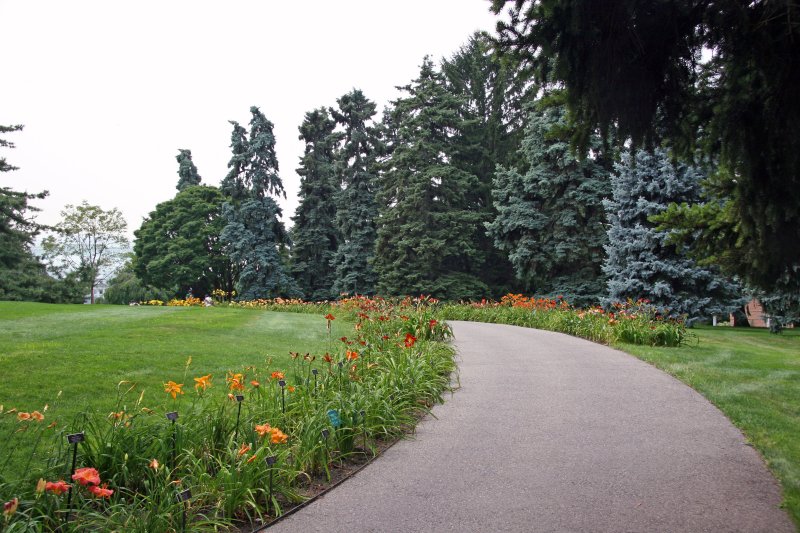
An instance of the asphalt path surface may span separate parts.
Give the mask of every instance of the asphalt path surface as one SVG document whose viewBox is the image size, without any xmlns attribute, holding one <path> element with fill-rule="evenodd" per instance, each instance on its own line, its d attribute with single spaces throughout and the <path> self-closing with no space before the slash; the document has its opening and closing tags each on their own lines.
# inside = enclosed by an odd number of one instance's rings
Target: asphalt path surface
<svg viewBox="0 0 800 533">
<path fill-rule="evenodd" d="M 653 367 L 619 351 L 560 334 L 510 326 L 451 321 L 459 356 L 460 388 L 421 423 L 413 439 L 400 442 L 357 475 L 303 509 L 272 526 L 269 533 L 281 531 L 322 532 L 488 532 L 492 531 L 625 532 L 795 532 L 788 515 L 780 508 L 781 490 L 758 454 L 723 414 L 695 391 Z"/>
</svg>

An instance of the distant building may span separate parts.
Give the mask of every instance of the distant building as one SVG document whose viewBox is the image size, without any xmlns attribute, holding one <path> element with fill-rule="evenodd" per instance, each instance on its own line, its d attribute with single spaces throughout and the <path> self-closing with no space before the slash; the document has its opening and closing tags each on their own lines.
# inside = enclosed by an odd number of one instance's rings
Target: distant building
<svg viewBox="0 0 800 533">
<path fill-rule="evenodd" d="M 98 280 L 95 285 L 94 290 L 94 301 L 97 302 L 101 298 L 103 298 L 107 286 L 104 280 Z M 91 304 L 92 300 L 91 294 L 84 295 L 84 304 Z"/>
<path fill-rule="evenodd" d="M 744 306 L 744 312 L 748 323 L 750 327 L 761 328 L 769 328 L 771 324 L 771 319 L 761 303 L 756 299 L 752 299 Z M 781 324 L 782 327 L 794 328 L 793 322 L 788 324 Z M 733 313 L 730 317 L 730 321 L 731 325 L 736 325 Z"/>
</svg>

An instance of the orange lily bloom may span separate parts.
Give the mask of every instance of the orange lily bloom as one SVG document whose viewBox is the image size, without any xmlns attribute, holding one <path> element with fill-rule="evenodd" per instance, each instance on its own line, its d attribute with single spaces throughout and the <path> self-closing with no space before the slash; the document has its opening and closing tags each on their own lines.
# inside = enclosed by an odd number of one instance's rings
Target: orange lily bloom
<svg viewBox="0 0 800 533">
<path fill-rule="evenodd" d="M 358 352 L 352 351 L 347 351 L 346 353 L 346 357 L 348 361 L 353 361 L 358 360 L 359 356 Z"/>
<path fill-rule="evenodd" d="M 31 419 L 36 420 L 34 421 L 40 422 L 44 420 L 44 415 L 38 411 L 33 411 L 31 414 Z"/>
<path fill-rule="evenodd" d="M 417 338 L 410 333 L 406 333 L 405 340 L 404 344 L 406 348 L 410 348 L 414 346 L 414 345 L 417 340 Z"/>
<path fill-rule="evenodd" d="M 160 465 L 157 459 L 155 458 L 153 458 L 149 464 L 148 467 L 154 470 L 158 470 L 158 469 Z"/>
<path fill-rule="evenodd" d="M 77 469 L 73 475 L 72 474 L 72 479 L 82 485 L 99 485 L 100 479 L 98 471 L 95 468 L 87 467 Z"/>
<path fill-rule="evenodd" d="M 239 373 L 235 373 L 229 372 L 226 381 L 229 385 L 229 388 L 231 391 L 236 390 L 244 390 L 244 383 L 243 385 L 244 378 L 243 374 Z"/>
<path fill-rule="evenodd" d="M 257 388 L 261 385 L 260 384 L 258 381 L 254 380 L 251 381 L 251 386 L 255 388 Z"/>
<path fill-rule="evenodd" d="M 52 493 L 58 495 L 62 494 L 68 491 L 71 486 L 62 480 L 60 480 L 56 482 L 46 482 L 44 490 Z"/>
<path fill-rule="evenodd" d="M 183 384 L 178 384 L 173 381 L 169 381 L 164 384 L 165 390 L 166 393 L 170 394 L 173 399 L 176 399 L 178 394 L 185 394 L 182 390 Z"/>
<path fill-rule="evenodd" d="M 277 428 L 272 428 L 270 432 L 271 434 L 271 443 L 276 444 L 284 443 L 288 441 L 288 436 L 279 429 Z"/>
<path fill-rule="evenodd" d="M 329 321 L 334 320 L 335 320 L 335 316 L 334 316 L 330 313 L 328 313 L 324 318 Z"/>
<path fill-rule="evenodd" d="M 245 443 L 243 443 L 240 448 L 237 452 L 237 457 L 241 457 L 251 450 L 251 446 Z"/>
<path fill-rule="evenodd" d="M 331 364 L 333 360 L 331 356 L 327 353 L 323 356 L 323 360 L 327 363 Z"/>
<path fill-rule="evenodd" d="M 26 412 L 19 412 L 17 415 L 18 420 L 21 421 L 26 421 L 31 419 L 31 414 Z"/>
<path fill-rule="evenodd" d="M 283 372 L 275 371 L 276 372 L 272 372 L 271 377 L 273 379 L 281 380 L 285 378 L 285 374 Z"/>
<path fill-rule="evenodd" d="M 213 375 L 208 375 L 202 376 L 198 378 L 193 378 L 195 382 L 195 389 L 199 391 L 201 388 L 204 392 L 208 388 L 212 386 L 211 380 Z"/>
<path fill-rule="evenodd" d="M 255 425 L 255 430 L 257 434 L 261 437 L 265 437 L 268 433 L 269 434 L 272 428 L 271 427 L 268 423 L 264 423 L 266 424 L 259 425 Z"/>
</svg>

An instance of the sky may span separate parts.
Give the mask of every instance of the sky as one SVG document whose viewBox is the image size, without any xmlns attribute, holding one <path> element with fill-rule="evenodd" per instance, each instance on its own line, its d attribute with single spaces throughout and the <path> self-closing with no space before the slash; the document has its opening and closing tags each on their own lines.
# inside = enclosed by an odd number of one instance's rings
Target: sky
<svg viewBox="0 0 800 533">
<path fill-rule="evenodd" d="M 32 192 L 49 190 L 49 198 L 33 203 L 41 209 L 37 221 L 55 225 L 64 206 L 85 201 L 105 209 L 118 208 L 128 221 L 130 235 L 157 204 L 175 197 L 178 165 L 175 159 L 179 148 L 190 149 L 204 184 L 217 185 L 228 170 L 231 119 L 246 125 L 254 104 L 275 124 L 276 148 L 287 197 L 280 202 L 287 227 L 296 208 L 299 177 L 295 171 L 304 148 L 297 131 L 305 113 L 320 106 L 334 106 L 337 98 L 356 87 L 382 108 L 400 94 L 394 87 L 411 82 L 426 54 L 438 61 L 455 53 L 475 30 L 493 31 L 496 22 L 488 0 L 387 0 L 225 1 L 140 0 L 135 2 L 39 0 L 0 0 L 0 49 L 3 57 L 0 87 L 0 125 L 24 124 L 24 131 L 5 135 L 17 148 L 1 152 L 19 170 L 0 175 L 0 186 Z"/>
</svg>

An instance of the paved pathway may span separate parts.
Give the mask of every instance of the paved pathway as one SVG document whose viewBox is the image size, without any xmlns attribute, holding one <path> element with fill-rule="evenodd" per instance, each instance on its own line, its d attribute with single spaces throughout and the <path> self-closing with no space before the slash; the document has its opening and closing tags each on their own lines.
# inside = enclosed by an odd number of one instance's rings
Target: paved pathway
<svg viewBox="0 0 800 533">
<path fill-rule="evenodd" d="M 362 532 L 474 532 L 508 531 L 621 532 L 795 532 L 787 513 L 779 509 L 780 489 L 758 455 L 729 421 L 700 395 L 673 378 L 624 353 L 564 335 L 509 326 L 452 322 L 460 358 L 461 388 L 420 425 L 414 440 L 400 442 L 367 468 L 314 503 L 270 528 L 270 533 L 279 531 Z"/>
</svg>

